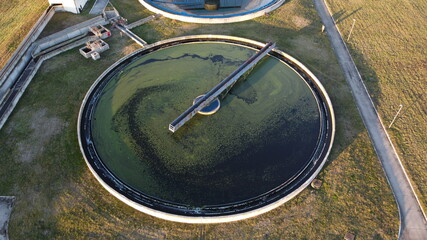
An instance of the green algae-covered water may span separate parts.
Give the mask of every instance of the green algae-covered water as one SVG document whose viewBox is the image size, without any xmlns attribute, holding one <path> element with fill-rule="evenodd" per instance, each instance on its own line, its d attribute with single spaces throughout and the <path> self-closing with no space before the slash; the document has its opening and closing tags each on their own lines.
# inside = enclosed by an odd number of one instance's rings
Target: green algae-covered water
<svg viewBox="0 0 427 240">
<path fill-rule="evenodd" d="M 240 46 L 222 43 L 192 43 L 161 49 L 143 56 L 129 64 L 108 81 L 95 108 L 92 125 L 93 140 L 99 155 L 108 168 L 121 180 L 128 185 L 147 195 L 167 201 L 198 207 L 243 201 L 263 194 L 287 182 L 302 170 L 309 162 L 319 137 L 320 125 L 320 117 L 317 102 L 310 89 L 302 78 L 284 63 L 270 56 L 263 59 L 245 79 L 241 79 L 221 102 L 221 107 L 217 113 L 209 116 L 196 115 L 176 132 L 172 134 L 168 129 L 168 125 L 191 105 L 195 97 L 207 92 L 254 54 L 255 50 Z"/>
</svg>

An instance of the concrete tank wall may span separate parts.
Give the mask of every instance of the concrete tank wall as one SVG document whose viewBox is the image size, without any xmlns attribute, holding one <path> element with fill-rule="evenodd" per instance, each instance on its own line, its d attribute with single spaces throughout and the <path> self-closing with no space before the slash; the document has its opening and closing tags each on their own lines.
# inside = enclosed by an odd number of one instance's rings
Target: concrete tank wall
<svg viewBox="0 0 427 240">
<path fill-rule="evenodd" d="M 63 6 L 64 11 L 72 12 L 77 14 L 81 12 L 87 1 L 88 0 L 48 0 L 50 5 L 57 4 L 62 4 Z"/>
<path fill-rule="evenodd" d="M 143 6 L 152 12 L 156 13 L 168 18 L 177 20 L 185 22 L 197 23 L 210 24 L 218 24 L 229 23 L 240 22 L 252 19 L 258 17 L 262 16 L 274 10 L 282 5 L 282 4 L 288 0 L 278 0 L 274 1 L 270 0 L 271 5 L 266 5 L 265 7 L 261 7 L 257 9 L 245 11 L 241 13 L 237 14 L 226 15 L 208 16 L 199 16 L 186 13 L 169 10 L 162 9 L 152 4 L 146 0 L 138 0 Z"/>
<path fill-rule="evenodd" d="M 53 34 L 38 40 L 34 42 L 36 46 L 32 54 L 35 55 L 48 48 L 66 41 L 79 36 L 86 35 L 90 30 L 91 26 L 101 25 L 105 25 L 108 23 L 105 19 L 100 16 L 96 16 L 98 17 L 93 18 L 81 23 L 65 29 Z"/>
</svg>

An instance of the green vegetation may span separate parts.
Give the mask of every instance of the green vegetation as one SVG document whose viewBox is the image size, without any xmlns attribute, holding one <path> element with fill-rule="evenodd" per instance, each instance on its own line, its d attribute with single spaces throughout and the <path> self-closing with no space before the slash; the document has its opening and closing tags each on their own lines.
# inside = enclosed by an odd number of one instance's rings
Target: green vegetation
<svg viewBox="0 0 427 240">
<path fill-rule="evenodd" d="M 39 38 L 42 38 L 66 28 L 90 19 L 95 17 L 97 17 L 93 15 L 89 15 L 90 10 L 94 4 L 95 0 L 88 0 L 80 14 L 75 14 L 67 12 L 59 12 L 55 13 L 55 14 L 46 26 L 42 33 L 41 33 Z"/>
<path fill-rule="evenodd" d="M 21 0 L 15 1 L 2 1 L 0 4 L 0 12 L 1 16 L 0 25 L 0 70 L 4 66 L 24 38 L 39 18 L 41 14 L 48 6 L 48 2 L 45 0 L 35 0 L 31 1 Z"/>
<path fill-rule="evenodd" d="M 3 67 L 25 37 L 37 21 L 43 12 L 49 5 L 48 0 L 34 0 L 30 1 L 22 0 L 15 0 L 13 1 L 2 1 L 0 5 L 1 20 L 0 21 L 0 69 Z M 95 16 L 88 15 L 89 12 L 95 0 L 89 0 L 85 6 L 82 13 L 78 15 L 70 13 L 56 13 L 41 35 L 43 37 Z"/>
<path fill-rule="evenodd" d="M 426 162 L 427 150 L 427 80 L 426 44 L 427 40 L 427 32 L 425 14 L 427 7 L 427 1 L 403 1 L 395 0 L 384 2 L 372 0 L 362 1 L 328 0 L 335 19 L 343 35 L 348 36 L 354 18 L 355 26 L 348 44 L 354 59 L 368 88 L 385 126 L 388 127 L 399 108 L 400 103 L 404 106 L 393 126 L 388 131 L 411 180 L 411 181 L 425 210 L 427 206 L 427 166 Z"/>
<path fill-rule="evenodd" d="M 298 58 L 318 76 L 331 96 L 337 116 L 337 129 L 336 140 L 328 162 L 318 177 L 324 181 L 320 190 L 314 190 L 309 187 L 296 197 L 282 206 L 258 217 L 233 223 L 205 225 L 192 225 L 169 222 L 150 217 L 131 208 L 107 193 L 94 178 L 84 162 L 77 143 L 76 128 L 77 116 L 82 99 L 92 83 L 111 63 L 136 48 L 130 41 L 113 30 L 113 37 L 107 40 L 111 48 L 96 62 L 84 58 L 74 49 L 49 60 L 44 63 L 8 121 L 0 132 L 0 195 L 13 195 L 17 197 L 9 227 L 11 239 L 193 239 L 197 238 L 226 239 L 341 239 L 348 230 L 356 234 L 358 239 L 396 239 L 398 231 L 398 213 L 393 197 L 354 104 L 348 87 L 343 78 L 326 36 L 320 32 L 321 24 L 311 0 L 293 0 L 266 16 L 242 23 L 219 25 L 204 25 L 180 23 L 166 19 L 159 19 L 137 28 L 136 32 L 144 39 L 151 42 L 175 36 L 200 33 L 227 34 L 250 38 L 261 41 L 276 41 L 279 48 Z M 113 4 L 120 10 L 133 4 L 124 15 L 129 19 L 137 13 L 145 11 L 136 0 L 112 0 Z M 403 115 L 395 126 L 402 126 Z"/>
</svg>

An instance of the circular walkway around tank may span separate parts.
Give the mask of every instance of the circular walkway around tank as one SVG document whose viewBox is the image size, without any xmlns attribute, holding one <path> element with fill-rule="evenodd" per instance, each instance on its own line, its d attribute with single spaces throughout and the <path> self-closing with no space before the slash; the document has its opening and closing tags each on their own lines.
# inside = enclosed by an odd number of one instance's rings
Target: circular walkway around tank
<svg viewBox="0 0 427 240">
<path fill-rule="evenodd" d="M 215 24 L 239 22 L 248 20 L 262 16 L 274 10 L 282 5 L 287 0 L 242 0 L 243 4 L 241 8 L 234 8 L 220 9 L 216 11 L 200 10 L 189 10 L 183 9 L 177 5 L 169 4 L 170 1 L 139 0 L 141 4 L 152 12 L 160 14 L 168 18 L 186 22 Z"/>
<path fill-rule="evenodd" d="M 302 80 L 310 90 L 318 110 L 318 118 L 319 132 L 312 149 L 300 169 L 284 182 L 260 194 L 253 195 L 232 196 L 229 202 L 209 200 L 209 196 L 185 203 L 185 193 L 180 193 L 178 198 L 171 197 L 164 195 L 154 196 L 150 190 L 145 191 L 138 187 L 134 180 L 128 178 L 114 169 L 126 163 L 119 159 L 114 164 L 103 159 L 105 152 L 112 149 L 100 149 L 99 134 L 103 134 L 103 130 L 97 130 L 96 124 L 102 116 L 97 113 L 101 101 L 106 88 L 117 93 L 121 89 L 111 90 L 111 83 L 117 76 L 136 75 L 126 70 L 129 66 L 134 70 L 136 65 L 145 66 L 137 60 L 156 52 L 171 49 L 176 46 L 185 46 L 190 49 L 193 43 L 222 43 L 254 50 L 264 47 L 263 43 L 237 37 L 214 35 L 198 35 L 170 39 L 152 44 L 123 58 L 107 69 L 95 82 L 89 90 L 81 106 L 78 122 L 78 138 L 81 150 L 88 166 L 98 181 L 112 194 L 122 201 L 138 210 L 153 216 L 168 220 L 189 223 L 215 223 L 235 221 L 259 215 L 279 206 L 295 196 L 310 184 L 320 171 L 328 157 L 334 139 L 335 125 L 334 115 L 331 102 L 322 85 L 312 73 L 294 58 L 276 49 L 270 52 L 269 56 L 290 67 Z M 235 100 L 227 100 L 218 113 L 210 116 L 200 116 L 206 118 L 224 118 L 228 108 L 232 110 L 233 104 L 240 97 L 233 92 Z M 186 134 L 185 129 L 174 138 L 193 136 Z M 214 56 L 208 60 L 214 62 L 219 60 Z M 159 63 L 164 60 L 157 58 L 154 60 Z M 191 125 L 193 130 L 197 129 L 197 125 Z M 206 138 L 197 138 L 198 142 Z M 167 133 L 167 125 L 162 123 L 164 126 Z M 299 114 L 292 109 L 291 113 Z M 206 192 L 215 190 L 208 188 Z M 155 107 L 156 111 L 163 111 Z M 219 151 L 218 156 L 224 153 Z M 191 60 L 196 56 L 190 56 Z M 240 123 L 245 121 L 236 120 Z M 304 140 L 299 139 L 301 144 Z M 144 62 L 155 62 L 152 60 Z M 208 204 L 203 204 L 205 200 Z M 159 121 L 156 117 L 155 122 Z"/>
</svg>

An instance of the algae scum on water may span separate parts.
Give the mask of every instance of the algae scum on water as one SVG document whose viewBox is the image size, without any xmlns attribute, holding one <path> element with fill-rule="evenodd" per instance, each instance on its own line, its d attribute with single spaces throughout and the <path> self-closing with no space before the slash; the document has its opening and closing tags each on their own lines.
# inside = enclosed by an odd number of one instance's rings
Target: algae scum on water
<svg viewBox="0 0 427 240">
<path fill-rule="evenodd" d="M 262 60 L 246 78 L 239 80 L 226 97 L 221 100 L 221 107 L 218 112 L 210 116 L 195 116 L 175 133 L 168 131 L 168 125 L 191 105 L 196 97 L 209 91 L 255 53 L 254 49 L 223 43 L 192 43 L 161 49 L 143 56 L 129 64 L 109 80 L 102 91 L 102 95 L 97 103 L 92 126 L 93 138 L 99 154 L 105 164 L 117 177 L 130 186 L 150 196 L 167 201 L 198 207 L 236 202 L 252 198 L 271 190 L 289 180 L 308 164 L 319 137 L 320 125 L 318 104 L 306 82 L 286 64 L 270 56 Z"/>
</svg>

